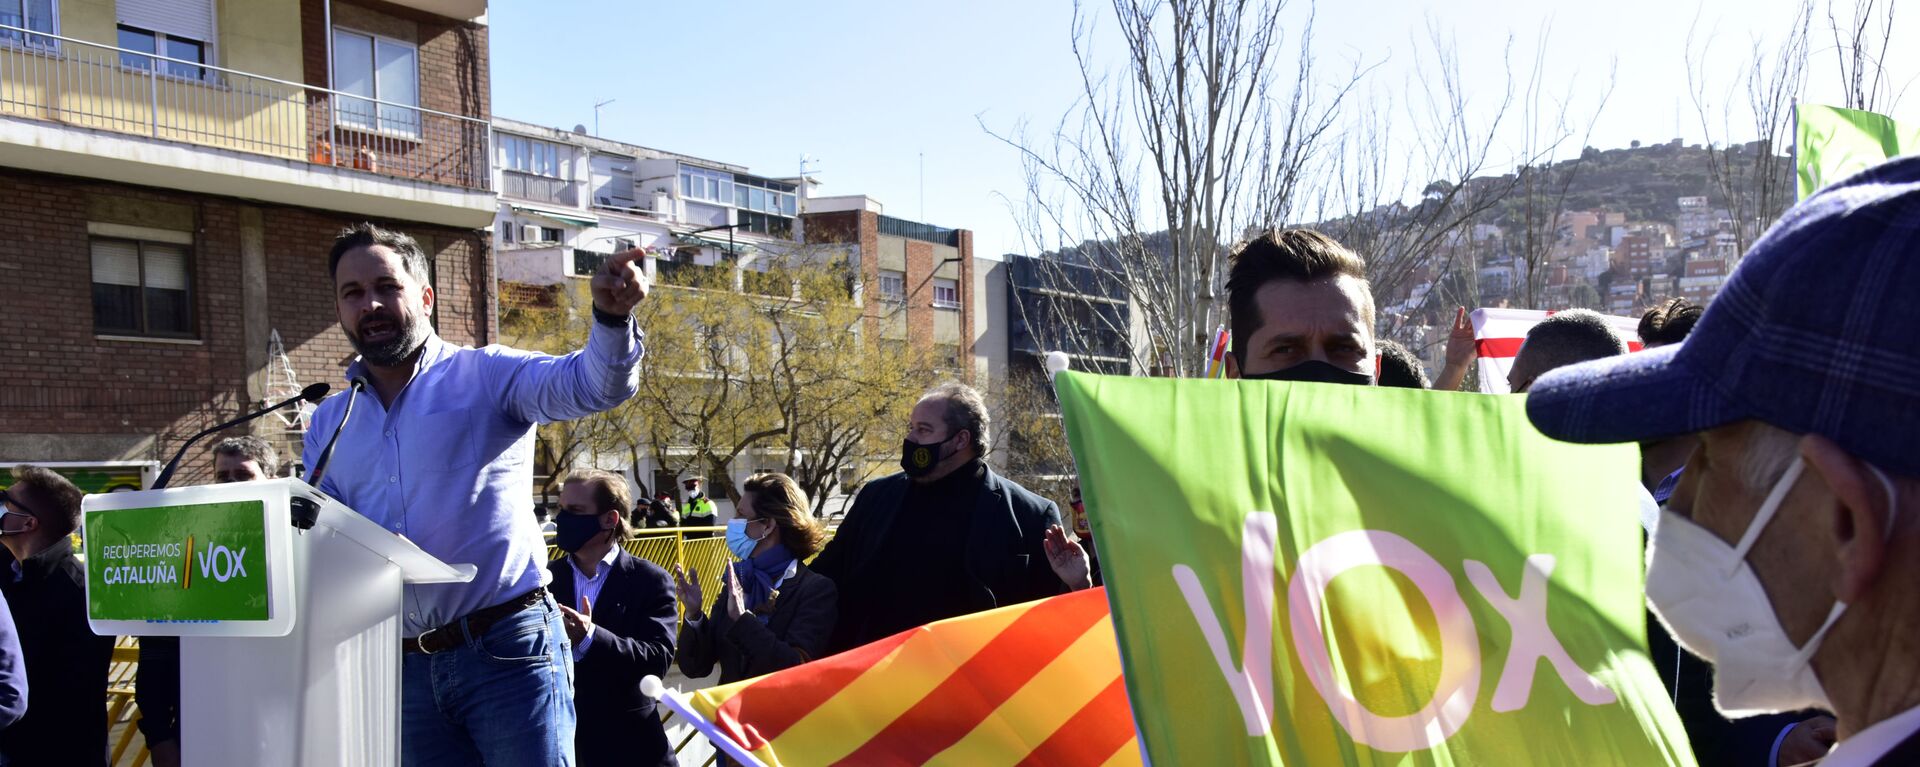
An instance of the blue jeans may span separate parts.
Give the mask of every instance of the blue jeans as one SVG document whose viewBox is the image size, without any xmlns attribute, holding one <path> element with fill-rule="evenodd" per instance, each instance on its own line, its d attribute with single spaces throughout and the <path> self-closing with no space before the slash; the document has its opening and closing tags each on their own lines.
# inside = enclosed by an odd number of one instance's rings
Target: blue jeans
<svg viewBox="0 0 1920 767">
<path fill-rule="evenodd" d="M 434 654 L 404 653 L 402 675 L 402 764 L 411 767 L 571 767 L 574 763 L 575 716 L 571 648 L 552 597 L 500 621 L 478 636 L 466 633 L 460 646 Z"/>
</svg>

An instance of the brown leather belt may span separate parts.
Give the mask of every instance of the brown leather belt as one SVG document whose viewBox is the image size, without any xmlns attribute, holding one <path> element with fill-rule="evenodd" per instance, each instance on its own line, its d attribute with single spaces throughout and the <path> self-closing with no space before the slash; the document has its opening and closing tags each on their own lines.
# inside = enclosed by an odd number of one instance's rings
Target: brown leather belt
<svg viewBox="0 0 1920 767">
<path fill-rule="evenodd" d="M 547 595 L 546 589 L 542 586 L 507 602 L 476 610 L 459 619 L 421 633 L 418 637 L 402 639 L 402 650 L 406 653 L 431 654 L 453 649 L 461 644 L 467 636 L 479 636 L 501 620 L 543 601 Z M 464 622 L 466 631 L 460 630 Z"/>
</svg>

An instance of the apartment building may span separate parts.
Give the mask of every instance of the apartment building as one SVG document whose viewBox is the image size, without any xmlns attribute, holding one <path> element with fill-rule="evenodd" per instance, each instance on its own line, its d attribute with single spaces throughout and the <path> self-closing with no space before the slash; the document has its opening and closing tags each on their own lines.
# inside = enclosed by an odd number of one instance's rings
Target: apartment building
<svg viewBox="0 0 1920 767">
<path fill-rule="evenodd" d="M 883 338 L 934 350 L 936 366 L 955 378 L 967 378 L 976 367 L 973 350 L 978 304 L 973 293 L 976 280 L 972 232 L 887 216 L 883 203 L 863 195 L 808 198 L 801 233 L 807 243 L 847 245 L 856 256 L 863 282 L 876 288 L 862 297 L 871 319 L 870 327 Z"/>
<path fill-rule="evenodd" d="M 799 216 L 807 184 L 803 179 L 758 176 L 745 167 L 588 135 L 582 125 L 570 131 L 497 117 L 494 121 L 494 187 L 500 191 L 492 228 L 502 281 L 530 285 L 553 285 L 592 274 L 611 254 L 635 247 L 660 249 L 667 257 L 649 260 L 650 274 L 667 285 L 694 270 L 737 267 L 734 279 L 737 288 L 790 252 L 800 230 Z"/>
<path fill-rule="evenodd" d="M 493 261 L 484 231 L 497 209 L 490 186 L 487 6 L 480 0 L 0 0 L 0 211 L 13 225 L 0 243 L 0 270 L 14 290 L 0 305 L 0 370 L 11 383 L 0 395 L 0 464 L 31 462 L 65 466 L 91 490 L 143 486 L 187 435 L 320 382 L 336 382 L 355 353 L 339 330 L 326 258 L 333 236 L 341 227 L 367 219 L 412 233 L 430 255 L 439 333 L 455 343 L 485 343 L 494 339 Z M 304 419 L 261 419 L 245 429 L 279 443 L 294 462 Z M 195 450 L 177 482 L 209 480 L 206 450 Z"/>
</svg>

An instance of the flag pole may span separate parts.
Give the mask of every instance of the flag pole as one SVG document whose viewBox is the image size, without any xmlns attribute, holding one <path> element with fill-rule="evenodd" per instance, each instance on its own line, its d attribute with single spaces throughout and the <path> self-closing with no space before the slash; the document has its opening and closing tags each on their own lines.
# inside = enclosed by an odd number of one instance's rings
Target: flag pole
<svg viewBox="0 0 1920 767">
<path fill-rule="evenodd" d="M 1800 189 L 1800 172 L 1797 147 L 1800 122 L 1798 116 L 1798 99 L 1795 95 L 1792 99 L 1790 109 L 1791 121 L 1790 125 L 1791 135 L 1789 156 L 1790 162 L 1791 179 L 1794 186 L 1796 203 L 1803 199 Z"/>
<path fill-rule="evenodd" d="M 659 676 L 647 675 L 641 682 L 642 693 L 659 701 L 684 718 L 711 742 L 714 747 L 745 767 L 766 767 L 765 763 L 726 735 L 715 725 L 697 712 L 674 691 L 667 689 Z"/>
</svg>

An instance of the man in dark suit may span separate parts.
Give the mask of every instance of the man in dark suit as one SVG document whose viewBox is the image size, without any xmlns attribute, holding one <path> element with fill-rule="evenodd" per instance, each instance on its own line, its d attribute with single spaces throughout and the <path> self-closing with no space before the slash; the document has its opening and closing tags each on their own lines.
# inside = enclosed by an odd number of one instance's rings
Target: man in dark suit
<svg viewBox="0 0 1920 767">
<path fill-rule="evenodd" d="M 82 493 L 66 479 L 42 467 L 22 466 L 14 470 L 15 482 L 2 493 L 5 517 L 0 517 L 0 542 L 11 556 L 8 568 L 0 569 L 0 587 L 17 628 L 31 693 L 25 716 L 0 733 L 0 763 L 13 767 L 106 765 L 107 753 L 105 693 L 114 637 L 94 635 L 87 622 L 84 569 L 75 557 L 69 537 L 80 521 Z"/>
<path fill-rule="evenodd" d="M 842 651 L 930 622 L 1059 594 L 1066 588 L 1053 571 L 1043 548 L 1047 530 L 1061 522 L 1055 504 L 994 473 L 983 461 L 991 422 L 980 394 L 969 386 L 949 382 L 931 390 L 913 408 L 901 460 L 903 472 L 872 482 L 860 491 L 837 533 L 811 566 L 814 571 L 833 579 L 840 592 L 838 621 L 829 652 Z"/>
<path fill-rule="evenodd" d="M 664 676 L 673 660 L 676 623 L 674 587 L 664 569 L 622 551 L 617 544 L 632 535 L 624 511 L 633 505 L 624 477 L 598 470 L 576 471 L 563 481 L 554 543 L 570 555 L 548 564 L 553 577 L 550 588 L 563 613 L 563 623 L 573 647 L 576 725 L 575 752 L 579 766 L 676 764 L 653 700 L 640 692 L 640 680 L 649 675 Z"/>
</svg>

